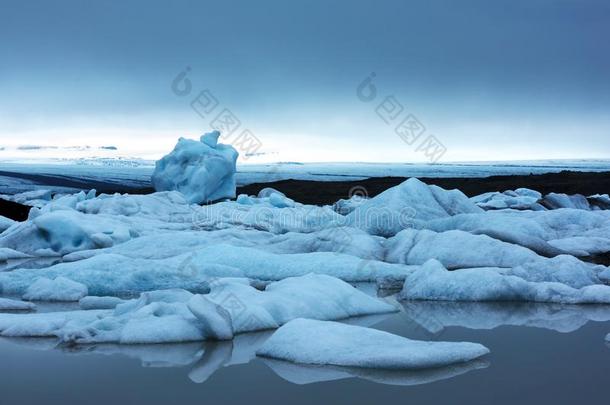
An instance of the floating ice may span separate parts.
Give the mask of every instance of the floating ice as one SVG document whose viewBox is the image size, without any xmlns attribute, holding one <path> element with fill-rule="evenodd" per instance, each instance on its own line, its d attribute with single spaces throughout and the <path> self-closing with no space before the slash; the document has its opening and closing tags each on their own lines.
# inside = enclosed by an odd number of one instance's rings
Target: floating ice
<svg viewBox="0 0 610 405">
<path fill-rule="evenodd" d="M 85 296 L 79 300 L 79 304 L 80 308 L 84 310 L 99 309 L 114 309 L 118 305 L 126 301 L 117 297 L 107 296 L 100 297 L 96 296 Z"/>
<path fill-rule="evenodd" d="M 432 259 L 407 277 L 399 298 L 407 300 L 475 301 L 525 301 L 576 304 L 610 304 L 610 286 L 602 285 L 591 285 L 578 289 L 556 282 L 531 282 L 513 275 L 506 275 L 492 269 L 465 269 L 449 271 L 443 267 L 441 263 Z"/>
<path fill-rule="evenodd" d="M 501 267 L 510 268 L 531 261 L 537 260 L 539 256 L 529 249 L 514 244 L 503 242 L 485 235 L 474 235 L 470 233 L 458 230 L 449 231 L 438 233 L 428 230 L 405 229 L 388 240 L 386 246 L 387 251 L 386 258 L 388 262 L 418 265 L 424 264 L 430 259 L 437 259 L 446 267 L 450 269 L 470 267 Z"/>
<path fill-rule="evenodd" d="M 610 251 L 610 238 L 593 236 L 589 237 L 585 236 L 576 236 L 560 239 L 549 240 L 549 244 L 572 255 L 581 257 L 592 256 L 605 253 Z"/>
<path fill-rule="evenodd" d="M 477 234 L 485 234 L 499 240 L 524 246 L 544 256 L 555 256 L 566 252 L 559 247 L 565 247 L 576 253 L 582 253 L 590 247 L 592 242 L 586 238 L 606 238 L 610 231 L 610 210 L 590 211 L 564 208 L 555 210 L 543 211 L 488 211 L 484 214 L 477 215 L 467 214 L 431 221 L 425 224 L 425 228 L 439 232 L 458 229 L 464 231 Z M 596 245 L 595 253 L 603 253 L 601 245 Z M 568 238 L 565 244 L 561 241 Z"/>
<path fill-rule="evenodd" d="M 56 336 L 65 341 L 80 343 L 94 343 L 111 342 L 131 344 L 182 342 L 210 339 L 229 339 L 233 334 L 275 328 L 295 318 L 304 317 L 326 320 L 334 320 L 357 316 L 386 313 L 396 311 L 394 306 L 372 297 L 335 278 L 321 275 L 309 275 L 301 277 L 291 278 L 269 284 L 263 292 L 251 287 L 245 279 L 220 279 L 210 284 L 210 294 L 196 295 L 184 290 L 167 290 L 146 292 L 136 299 L 117 305 L 114 311 L 76 311 L 66 313 L 62 316 L 52 313 L 20 318 L 0 316 L 0 335 L 16 336 Z M 85 313 L 96 313 L 90 317 Z"/>
<path fill-rule="evenodd" d="M 492 192 L 486 193 L 470 198 L 470 200 L 478 206 L 486 210 L 510 209 L 527 210 L 544 210 L 545 208 L 539 204 L 539 200 L 541 200 L 542 196 L 539 192 L 525 188 L 520 188 L 513 191 L 509 190 L 501 193 L 499 192 Z"/>
<path fill-rule="evenodd" d="M 73 327 L 77 325 L 85 325 L 104 316 L 108 315 L 110 311 L 92 310 L 90 311 L 65 311 L 25 314 L 0 314 L 0 336 L 13 337 L 56 337 L 56 332 L 65 327 Z"/>
<path fill-rule="evenodd" d="M 354 211 L 357 208 L 364 204 L 367 200 L 367 198 L 356 194 L 348 199 L 341 199 L 337 201 L 337 202 L 333 204 L 333 209 L 338 213 L 342 215 L 347 215 Z"/>
<path fill-rule="evenodd" d="M 241 194 L 237 197 L 236 202 L 243 205 L 260 205 L 277 208 L 282 208 L 295 207 L 296 203 L 291 199 L 287 197 L 282 193 L 275 191 L 271 191 L 270 192 L 271 188 L 261 190 L 261 192 L 266 191 L 268 192 L 261 194 L 265 195 L 269 195 L 265 197 L 253 197 Z M 299 206 L 303 206 L 300 203 Z"/>
<path fill-rule="evenodd" d="M 585 210 L 590 210 L 591 208 L 589 203 L 586 197 L 580 194 L 570 195 L 559 193 L 550 193 L 546 195 L 542 201 L 543 205 L 551 209 L 567 208 Z"/>
<path fill-rule="evenodd" d="M 231 146 L 218 143 L 219 131 L 213 131 L 202 136 L 199 141 L 180 138 L 173 151 L 157 162 L 152 178 L 152 183 L 157 191 L 177 190 L 184 194 L 190 203 L 201 203 L 235 197 L 236 184 L 235 177 L 238 152 Z"/>
<path fill-rule="evenodd" d="M 487 354 L 489 350 L 480 344 L 465 342 L 427 342 L 412 340 L 382 331 L 334 322 L 305 319 L 296 319 L 279 328 L 256 353 L 260 356 L 269 357 L 298 363 L 370 368 L 395 369 L 425 369 L 445 366 L 450 364 L 466 362 Z"/>
<path fill-rule="evenodd" d="M 11 195 L 0 195 L 0 198 L 11 201 L 21 204 L 39 208 L 44 206 L 50 202 L 53 194 L 52 190 L 42 189 L 28 191 Z"/>
<path fill-rule="evenodd" d="M 39 277 L 54 278 L 60 276 L 69 278 L 87 286 L 90 294 L 101 295 L 119 295 L 131 292 L 138 292 L 169 288 L 182 288 L 198 292 L 211 277 L 247 277 L 252 279 L 279 280 L 290 277 L 301 276 L 311 273 L 330 275 L 350 282 L 365 281 L 374 281 L 380 277 L 391 277 L 403 280 L 415 267 L 369 260 L 364 260 L 348 254 L 323 252 L 292 254 L 276 254 L 252 248 L 241 247 L 225 244 L 216 244 L 193 252 L 162 259 L 150 259 L 132 258 L 117 254 L 101 254 L 79 261 L 64 263 L 41 269 L 17 269 L 10 272 L 0 272 L 0 288 L 7 294 L 21 294 Z"/>
<path fill-rule="evenodd" d="M 41 277 L 28 287 L 23 296 L 23 299 L 29 300 L 46 301 L 77 301 L 88 294 L 87 286 L 64 277 L 58 277 L 53 280 L 47 278 Z"/>
<path fill-rule="evenodd" d="M 230 312 L 221 306 L 211 301 L 206 297 L 202 295 L 194 295 L 189 301 L 187 305 L 192 314 L 201 322 L 204 336 L 209 339 L 216 340 L 228 340 L 233 338 L 233 320 Z"/>
</svg>

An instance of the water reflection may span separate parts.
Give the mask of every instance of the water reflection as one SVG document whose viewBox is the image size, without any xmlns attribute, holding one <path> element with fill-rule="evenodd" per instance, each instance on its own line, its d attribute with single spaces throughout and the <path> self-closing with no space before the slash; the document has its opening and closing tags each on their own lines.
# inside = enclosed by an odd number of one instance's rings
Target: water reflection
<svg viewBox="0 0 610 405">
<path fill-rule="evenodd" d="M 34 257 L 36 258 L 13 259 L 4 261 L 0 261 L 0 272 L 4 272 L 11 271 L 17 269 L 36 269 L 49 267 L 62 262 L 62 257 Z"/>
<path fill-rule="evenodd" d="M 492 329 L 502 326 L 520 326 L 542 328 L 564 333 L 574 332 L 590 321 L 602 322 L 610 321 L 610 305 L 572 305 L 529 303 L 525 302 L 505 303 L 443 302 L 421 301 L 403 301 L 402 304 L 404 316 L 433 335 L 441 334 L 445 328 L 456 326 L 471 329 Z"/>
<path fill-rule="evenodd" d="M 488 368 L 489 362 L 485 360 L 478 360 L 439 368 L 407 371 L 401 370 L 387 370 L 330 366 L 301 365 L 283 361 L 265 358 L 264 363 L 283 379 L 292 383 L 301 385 L 338 380 L 349 378 L 359 378 L 382 384 L 408 386 L 426 384 L 458 376 L 474 370 Z"/>
<path fill-rule="evenodd" d="M 376 325 L 381 328 L 398 324 L 401 335 L 412 338 L 433 339 L 450 327 L 460 327 L 472 330 L 490 330 L 506 325 L 541 328 L 564 333 L 575 332 L 590 321 L 610 321 L 610 308 L 606 306 L 586 306 L 522 303 L 466 303 L 444 302 L 402 302 L 401 313 L 353 318 L 345 322 L 352 324 L 370 327 Z M 8 342 L 35 350 L 58 350 L 69 356 L 91 355 L 122 356 L 138 360 L 142 367 L 167 367 L 186 368 L 185 373 L 192 382 L 202 384 L 222 368 L 249 363 L 256 358 L 256 352 L 271 335 L 273 330 L 256 333 L 240 334 L 233 341 L 174 344 L 130 345 L 105 344 L 68 346 L 60 344 L 57 339 L 33 338 L 2 338 L 3 342 Z M 353 378 L 384 384 L 404 386 L 426 384 L 451 378 L 488 367 L 489 363 L 485 359 L 436 369 L 409 371 L 393 371 L 330 366 L 299 365 L 287 362 L 269 359 L 259 359 L 282 379 L 299 385 Z M 479 341 L 479 334 L 474 334 L 465 340 Z M 435 336 L 414 336 L 422 330 Z"/>
</svg>

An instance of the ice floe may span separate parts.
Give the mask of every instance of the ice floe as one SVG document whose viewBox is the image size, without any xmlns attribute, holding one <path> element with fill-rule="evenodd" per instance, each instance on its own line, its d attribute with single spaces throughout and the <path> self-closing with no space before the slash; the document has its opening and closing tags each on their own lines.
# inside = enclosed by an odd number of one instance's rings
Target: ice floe
<svg viewBox="0 0 610 405">
<path fill-rule="evenodd" d="M 85 296 L 79 300 L 79 304 L 80 308 L 84 310 L 99 309 L 114 309 L 118 305 L 126 301 L 118 297 L 106 296 L 101 297 L 97 296 Z"/>
<path fill-rule="evenodd" d="M 510 209 L 525 210 L 544 210 L 545 208 L 538 202 L 542 199 L 542 195 L 539 192 L 525 188 L 520 188 L 515 190 L 509 190 L 502 192 L 489 192 L 470 198 L 471 201 L 481 208 L 488 210 Z"/>
<path fill-rule="evenodd" d="M 295 319 L 278 329 L 256 353 L 260 356 L 269 357 L 297 363 L 385 369 L 422 369 L 440 367 L 455 363 L 462 363 L 478 358 L 490 352 L 487 348 L 477 343 L 461 342 L 426 342 L 413 340 L 378 330 L 334 322 L 305 319 Z"/>
<path fill-rule="evenodd" d="M 480 213 L 484 211 L 470 201 L 460 190 L 446 190 L 434 185 L 430 186 L 415 178 L 411 178 L 397 186 L 393 187 L 374 197 L 365 201 L 352 211 L 347 217 L 347 224 L 365 230 L 371 234 L 389 237 L 408 227 L 416 226 L 426 221 L 440 218 L 444 218 L 463 213 Z"/>
<path fill-rule="evenodd" d="M 473 301 L 525 301 L 576 304 L 610 304 L 610 286 L 602 285 L 589 285 L 578 289 L 559 282 L 535 282 L 527 281 L 520 277 L 485 268 L 462 269 L 453 271 L 449 271 L 438 261 L 431 259 L 406 278 L 403 289 L 399 295 L 400 299 L 411 300 Z"/>
</svg>

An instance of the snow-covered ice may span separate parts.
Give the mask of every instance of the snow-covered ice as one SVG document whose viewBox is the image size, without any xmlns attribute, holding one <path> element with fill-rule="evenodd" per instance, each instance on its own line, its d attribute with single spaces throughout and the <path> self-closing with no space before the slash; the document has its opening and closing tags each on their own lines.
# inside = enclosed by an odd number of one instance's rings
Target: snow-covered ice
<svg viewBox="0 0 610 405">
<path fill-rule="evenodd" d="M 422 369 L 440 367 L 455 363 L 467 362 L 489 353 L 487 348 L 477 343 L 461 342 L 426 342 L 413 340 L 378 330 L 334 322 L 305 319 L 296 319 L 279 328 L 257 352 L 257 355 L 298 363 L 370 368 L 395 369 Z"/>
<path fill-rule="evenodd" d="M 235 177 L 238 152 L 231 146 L 218 143 L 220 132 L 214 131 L 202 136 L 199 141 L 180 138 L 173 151 L 157 162 L 152 177 L 153 186 L 158 191 L 178 190 L 184 194 L 190 203 L 201 203 L 235 197 L 236 185 Z"/>
</svg>

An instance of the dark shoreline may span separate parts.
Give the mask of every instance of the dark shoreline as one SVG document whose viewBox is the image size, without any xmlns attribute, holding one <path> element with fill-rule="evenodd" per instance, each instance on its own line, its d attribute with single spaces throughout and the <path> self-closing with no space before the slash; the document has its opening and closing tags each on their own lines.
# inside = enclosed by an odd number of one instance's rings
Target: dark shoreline
<svg viewBox="0 0 610 405">
<path fill-rule="evenodd" d="M 421 181 L 439 186 L 446 189 L 458 189 L 470 197 L 488 192 L 511 190 L 524 187 L 539 191 L 544 195 L 553 192 L 557 193 L 590 195 L 610 193 L 610 172 L 585 172 L 563 171 L 558 173 L 480 177 L 476 178 L 442 178 L 420 177 Z M 237 188 L 237 194 L 256 195 L 262 188 L 269 187 L 277 189 L 296 201 L 307 204 L 324 205 L 331 204 L 341 199 L 349 198 L 350 192 L 354 187 L 358 186 L 360 191 L 365 190 L 368 197 L 373 197 L 388 189 L 397 185 L 408 179 L 404 177 L 383 177 L 352 181 L 331 181 L 327 182 L 299 180 L 285 180 L 268 183 L 257 183 Z"/>
<path fill-rule="evenodd" d="M 545 194 L 552 192 L 558 193 L 590 195 L 595 194 L 610 194 L 610 172 L 587 172 L 563 171 L 558 173 L 480 177 L 476 178 L 441 178 L 423 177 L 419 179 L 428 184 L 434 184 L 447 189 L 459 189 L 469 197 L 491 191 L 503 191 L 523 187 L 533 189 Z M 359 194 L 365 192 L 368 197 L 373 197 L 390 188 L 399 184 L 409 178 L 403 177 L 376 177 L 361 180 L 344 181 L 285 180 L 267 183 L 256 183 L 236 188 L 238 194 L 256 195 L 262 188 L 271 187 L 277 189 L 296 201 L 306 204 L 329 205 L 341 199 L 349 198 L 351 190 L 358 186 Z M 145 194 L 154 192 L 153 187 L 132 187 L 112 182 L 94 181 L 75 177 L 27 174 L 3 172 L 2 175 L 36 181 L 42 187 L 75 187 L 88 190 L 94 188 L 100 193 L 117 193 Z M 20 221 L 25 220 L 30 207 L 0 199 L 0 215 Z"/>
</svg>

